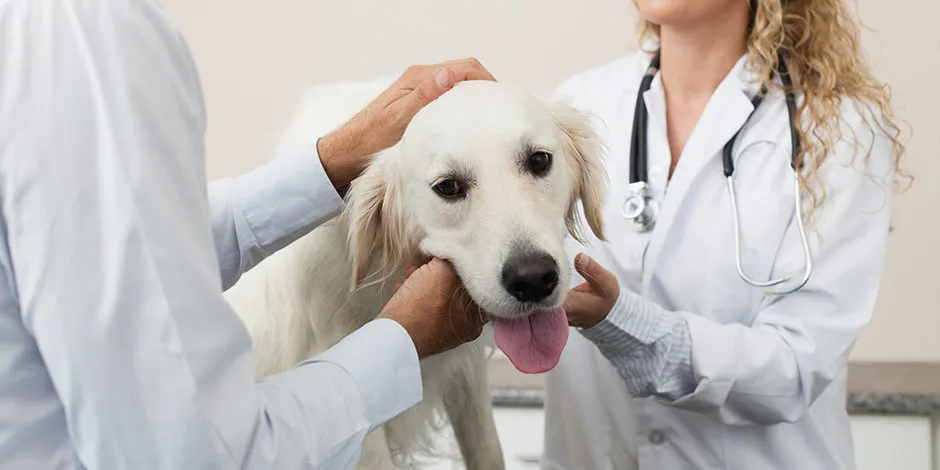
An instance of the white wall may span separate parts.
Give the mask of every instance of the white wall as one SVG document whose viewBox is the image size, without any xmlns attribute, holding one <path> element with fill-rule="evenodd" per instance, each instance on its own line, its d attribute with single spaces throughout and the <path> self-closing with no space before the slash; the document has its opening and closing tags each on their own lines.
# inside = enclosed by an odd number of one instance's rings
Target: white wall
<svg viewBox="0 0 940 470">
<path fill-rule="evenodd" d="M 168 10 L 184 31 L 200 68 L 209 109 L 208 166 L 211 176 L 231 175 L 254 167 L 271 150 L 272 135 L 289 115 L 291 103 L 305 84 L 344 79 L 366 79 L 385 74 L 397 74 L 414 63 L 432 63 L 471 56 L 479 59 L 499 79 L 547 92 L 566 76 L 586 67 L 636 49 L 634 10 L 629 0 L 595 0 L 579 2 L 555 0 L 478 0 L 463 2 L 418 0 L 374 1 L 270 0 L 166 0 Z"/>
<path fill-rule="evenodd" d="M 865 45 L 874 63 L 874 73 L 889 83 L 895 94 L 898 113 L 912 128 L 913 134 L 909 142 L 906 166 L 916 177 L 913 188 L 896 198 L 894 223 L 896 228 L 890 239 L 887 264 L 874 319 L 854 351 L 854 358 L 869 360 L 940 361 L 940 222 L 940 116 L 940 78 L 940 0 L 861 0 L 861 15 L 867 27 L 874 30 L 864 32 Z"/>
<path fill-rule="evenodd" d="M 293 100 L 306 83 L 367 77 L 396 72 L 413 63 L 428 63 L 469 56 L 477 57 L 502 81 L 524 85 L 538 92 L 548 92 L 569 74 L 636 49 L 636 14 L 630 0 L 481 0 L 458 2 L 418 0 L 374 1 L 271 0 L 165 0 L 172 17 L 181 25 L 199 64 L 208 106 L 208 170 L 211 178 L 243 173 L 269 157 L 274 134 L 287 118 Z M 877 33 L 865 32 L 866 46 L 872 51 L 877 75 L 889 81 L 896 92 L 898 111 L 915 129 L 907 165 L 918 177 L 914 188 L 898 198 L 887 268 L 875 319 L 855 349 L 854 358 L 868 360 L 940 361 L 940 229 L 940 120 L 935 115 L 940 106 L 940 28 L 940 0 L 860 0 L 863 18 Z"/>
</svg>

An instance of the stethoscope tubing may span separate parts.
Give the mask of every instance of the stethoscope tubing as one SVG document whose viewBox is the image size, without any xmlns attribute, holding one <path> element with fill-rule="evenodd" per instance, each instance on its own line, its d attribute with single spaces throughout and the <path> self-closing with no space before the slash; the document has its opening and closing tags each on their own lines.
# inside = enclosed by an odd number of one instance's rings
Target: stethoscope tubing
<svg viewBox="0 0 940 470">
<path fill-rule="evenodd" d="M 624 203 L 625 217 L 631 220 L 634 230 L 641 232 L 652 230 L 658 213 L 658 205 L 649 190 L 647 170 L 647 111 L 643 96 L 659 69 L 659 56 L 655 55 L 651 61 L 641 82 L 636 102 L 631 143 L 630 168 L 630 195 Z M 798 171 L 802 164 L 798 159 L 801 152 L 801 148 L 794 117 L 796 105 L 796 99 L 792 89 L 792 81 L 782 56 L 778 60 L 780 69 L 778 73 L 784 86 L 789 122 L 791 142 L 791 166 L 794 178 L 794 205 L 805 261 L 804 273 L 801 282 L 793 288 L 783 291 L 766 290 L 769 295 L 783 295 L 797 291 L 806 285 L 812 274 L 812 257 L 803 220 L 802 202 Z M 722 162 L 732 207 L 734 226 L 734 239 L 736 268 L 741 279 L 752 286 L 767 289 L 791 280 L 794 276 L 788 275 L 767 281 L 757 281 L 748 276 L 743 269 L 741 251 L 741 231 L 734 182 L 733 147 L 739 133 L 743 130 L 743 125 L 722 149 Z M 767 92 L 766 85 L 752 99 L 753 108 L 751 115 L 757 110 Z M 625 210 L 629 206 L 631 211 Z"/>
</svg>

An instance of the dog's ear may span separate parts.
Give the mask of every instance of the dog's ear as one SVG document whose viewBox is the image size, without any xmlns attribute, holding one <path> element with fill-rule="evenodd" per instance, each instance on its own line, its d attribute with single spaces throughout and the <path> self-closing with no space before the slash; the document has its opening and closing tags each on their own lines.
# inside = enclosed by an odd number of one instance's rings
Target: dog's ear
<svg viewBox="0 0 940 470">
<path fill-rule="evenodd" d="M 367 276 L 375 274 L 380 275 L 368 283 L 380 282 L 392 274 L 392 270 L 397 269 L 403 260 L 406 249 L 404 214 L 402 209 L 401 180 L 394 152 L 398 151 L 396 146 L 374 157 L 371 163 L 359 177 L 352 182 L 346 196 L 347 207 L 343 214 L 346 219 L 348 230 L 348 242 L 353 263 L 352 288 L 360 287 Z M 369 273 L 370 267 L 376 271 Z"/>
<path fill-rule="evenodd" d="M 563 145 L 574 180 L 574 189 L 569 207 L 567 219 L 568 232 L 576 239 L 585 242 L 577 203 L 580 201 L 584 218 L 594 234 L 600 240 L 605 240 L 602 215 L 602 206 L 607 190 L 607 179 L 602 158 L 603 145 L 599 135 L 590 122 L 589 115 L 562 101 L 556 101 L 549 106 L 562 135 Z"/>
</svg>

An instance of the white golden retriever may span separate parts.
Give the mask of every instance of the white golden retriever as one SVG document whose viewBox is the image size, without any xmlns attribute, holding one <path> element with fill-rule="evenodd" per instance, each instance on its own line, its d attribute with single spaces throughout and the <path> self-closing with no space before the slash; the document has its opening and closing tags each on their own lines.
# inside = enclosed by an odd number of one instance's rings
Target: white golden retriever
<svg viewBox="0 0 940 470">
<path fill-rule="evenodd" d="M 570 265 L 563 246 L 568 233 L 580 239 L 582 220 L 602 239 L 600 208 L 606 185 L 597 138 L 585 115 L 561 102 L 547 103 L 507 85 L 490 82 L 462 82 L 418 113 L 397 145 L 376 155 L 364 173 L 349 187 L 344 213 L 259 264 L 226 293 L 253 337 L 258 375 L 276 374 L 330 347 L 378 315 L 407 266 L 430 254 L 451 261 L 472 298 L 492 316 L 496 343 L 521 371 L 535 373 L 553 368 L 567 339 L 568 329 L 561 305 L 569 287 Z M 366 437 L 359 469 L 407 468 L 416 456 L 427 454 L 444 415 L 448 417 L 468 470 L 495 470 L 505 466 L 492 415 L 485 371 L 484 339 L 489 331 L 476 341 L 422 361 L 423 401 Z M 302 99 L 299 111 L 284 134 L 279 150 L 287 151 L 339 126 L 385 89 L 389 82 L 350 83 L 314 88 Z"/>
</svg>

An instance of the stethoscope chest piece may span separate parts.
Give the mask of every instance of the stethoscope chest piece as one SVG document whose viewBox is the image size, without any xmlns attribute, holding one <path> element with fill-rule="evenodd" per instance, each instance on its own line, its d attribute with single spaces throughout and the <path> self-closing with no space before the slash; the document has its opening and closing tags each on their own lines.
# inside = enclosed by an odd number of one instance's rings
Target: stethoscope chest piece
<svg viewBox="0 0 940 470">
<path fill-rule="evenodd" d="M 621 211 L 624 218 L 630 222 L 630 228 L 637 232 L 646 232 L 652 229 L 659 211 L 659 204 L 651 195 L 649 187 L 645 181 L 637 181 L 629 185 L 628 190 L 628 194 L 624 201 Z"/>
</svg>

